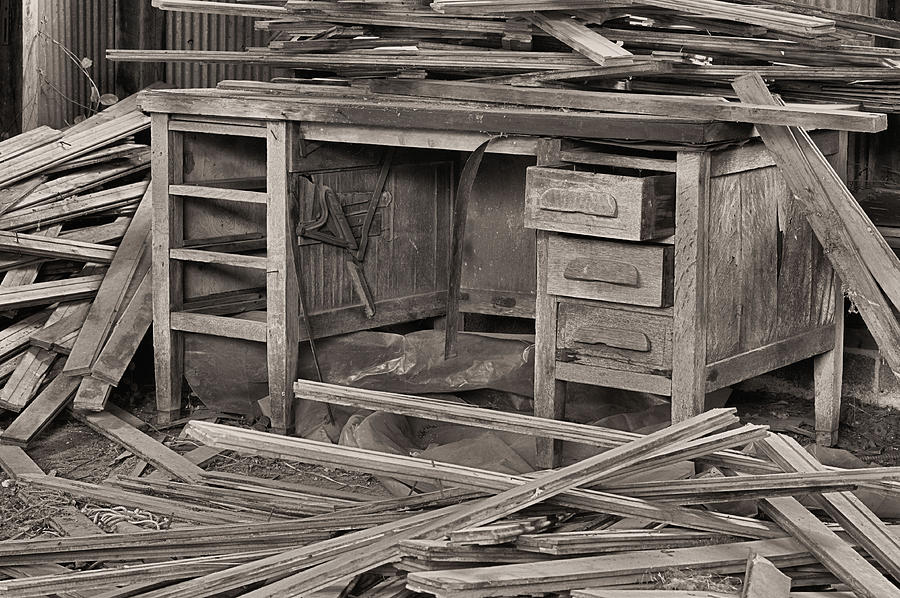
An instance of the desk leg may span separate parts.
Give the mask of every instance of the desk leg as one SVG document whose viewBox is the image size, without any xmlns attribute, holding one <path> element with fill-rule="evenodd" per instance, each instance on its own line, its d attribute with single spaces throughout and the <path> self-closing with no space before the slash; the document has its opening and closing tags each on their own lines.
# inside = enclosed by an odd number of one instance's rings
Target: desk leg
<svg viewBox="0 0 900 598">
<path fill-rule="evenodd" d="M 699 414 L 705 409 L 706 383 L 706 357 L 707 339 L 705 302 L 707 282 L 708 220 L 710 157 L 707 152 L 679 152 L 677 162 L 675 257 L 675 287 L 672 374 L 672 422 L 679 422 Z"/>
<path fill-rule="evenodd" d="M 840 418 L 843 364 L 844 324 L 844 300 L 840 281 L 835 273 L 834 280 L 836 297 L 834 318 L 835 334 L 835 343 L 833 349 L 814 358 L 814 385 L 815 399 L 816 441 L 818 445 L 829 447 L 837 444 Z"/>
<path fill-rule="evenodd" d="M 268 188 L 267 219 L 267 364 L 272 417 L 271 424 L 274 433 L 289 434 L 293 428 L 293 383 L 296 379 L 299 345 L 299 302 L 297 230 L 298 206 L 290 185 L 290 172 L 295 126 L 283 121 L 269 122 L 267 141 L 267 182 Z"/>
<path fill-rule="evenodd" d="M 183 382 L 184 351 L 182 334 L 171 330 L 170 315 L 172 311 L 180 311 L 183 303 L 183 280 L 181 263 L 169 259 L 169 249 L 183 246 L 184 231 L 181 198 L 169 196 L 168 190 L 169 184 L 181 184 L 183 176 L 182 135 L 168 130 L 169 118 L 164 114 L 153 114 L 152 119 L 152 194 L 153 216 L 152 224 L 153 334 L 155 365 L 157 418 L 160 423 L 167 423 L 180 417 Z"/>
<path fill-rule="evenodd" d="M 556 352 L 557 302 L 556 297 L 547 293 L 548 231 L 537 231 L 537 285 L 535 317 L 536 342 L 535 353 L 535 369 L 534 416 L 553 419 L 563 419 L 565 411 L 565 383 L 556 379 Z M 558 465 L 561 442 L 545 438 L 536 438 L 536 448 L 537 468 L 552 468 Z"/>
</svg>

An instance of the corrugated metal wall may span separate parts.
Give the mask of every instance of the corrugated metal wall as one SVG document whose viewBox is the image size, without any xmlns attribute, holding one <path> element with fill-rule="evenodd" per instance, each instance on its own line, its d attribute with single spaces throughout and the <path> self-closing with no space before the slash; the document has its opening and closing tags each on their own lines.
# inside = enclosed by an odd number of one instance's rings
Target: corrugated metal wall
<svg viewBox="0 0 900 598">
<path fill-rule="evenodd" d="M 115 70 L 113 65 L 105 60 L 105 49 L 115 45 L 115 3 L 108 0 L 36 0 L 33 13 L 39 17 L 32 25 L 29 37 L 23 43 L 30 45 L 32 60 L 26 65 L 38 94 L 23 107 L 26 122 L 64 126 L 73 122 L 76 117 L 89 112 L 91 97 L 92 79 L 101 94 L 114 92 Z M 82 70 L 80 65 L 86 57 L 91 62 Z"/>
<path fill-rule="evenodd" d="M 254 19 L 218 15 L 169 12 L 166 15 L 166 49 L 239 51 L 249 47 L 266 45 L 268 36 L 266 32 L 255 31 L 253 27 Z M 169 63 L 166 70 L 168 82 L 178 87 L 210 87 L 224 79 L 243 79 L 264 80 L 269 78 L 269 68 L 244 65 Z"/>
<path fill-rule="evenodd" d="M 876 16 L 878 0 L 798 0 L 802 3 L 821 8 L 835 10 L 869 16 Z"/>
<path fill-rule="evenodd" d="M 72 124 L 75 118 L 90 111 L 92 79 L 101 94 L 116 92 L 116 64 L 105 60 L 105 49 L 117 47 L 117 0 L 30 0 L 32 9 L 37 18 L 26 28 L 32 50 L 26 67 L 32 97 L 23 108 L 23 123 L 29 128 L 43 124 L 60 127 Z M 248 47 L 266 45 L 268 33 L 253 30 L 253 19 L 227 16 L 166 12 L 165 17 L 165 49 L 243 50 Z M 165 79 L 176 87 L 209 87 L 224 79 L 265 79 L 269 77 L 269 68 L 233 65 L 167 64 Z M 92 64 L 83 71 L 78 65 L 86 57 Z"/>
</svg>

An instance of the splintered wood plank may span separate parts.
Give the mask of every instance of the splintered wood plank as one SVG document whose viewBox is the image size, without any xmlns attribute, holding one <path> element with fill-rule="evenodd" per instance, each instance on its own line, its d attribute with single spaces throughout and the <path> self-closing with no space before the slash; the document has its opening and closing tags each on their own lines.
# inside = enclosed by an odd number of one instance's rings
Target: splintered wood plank
<svg viewBox="0 0 900 598">
<path fill-rule="evenodd" d="M 850 545 L 842 539 L 795 499 L 791 497 L 763 499 L 759 504 L 764 512 L 783 529 L 805 546 L 807 550 L 834 575 L 853 590 L 858 596 L 868 598 L 900 598 L 900 589 L 885 577 Z"/>
<path fill-rule="evenodd" d="M 758 555 L 752 555 L 748 560 L 742 590 L 741 598 L 789 598 L 791 586 L 791 578 L 780 571 L 767 559 Z"/>
<path fill-rule="evenodd" d="M 777 275 L 778 259 L 777 218 L 778 212 L 775 179 L 778 173 L 772 168 L 744 172 L 741 176 L 741 262 L 740 266 L 742 298 L 741 327 L 741 351 L 749 351 L 769 343 L 776 333 L 777 317 Z"/>
<path fill-rule="evenodd" d="M 141 267 L 145 269 L 149 268 L 149 239 L 152 210 L 151 200 L 149 194 L 145 194 L 102 283 L 93 302 L 64 369 L 70 375 L 89 373 L 94 362 L 108 337 L 113 324 L 126 304 L 128 290 L 135 276 L 142 276 Z"/>
<path fill-rule="evenodd" d="M 26 447 L 56 416 L 70 401 L 79 384 L 80 378 L 61 374 L 56 376 L 0 435 L 0 443 Z"/>
<path fill-rule="evenodd" d="M 119 444 L 134 454 L 156 467 L 167 471 L 176 477 L 186 482 L 201 483 L 203 470 L 170 449 L 108 411 L 79 415 L 88 426 L 107 438 Z"/>
<path fill-rule="evenodd" d="M 864 549 L 896 579 L 900 579 L 900 539 L 858 498 L 852 492 L 836 492 L 834 493 L 811 493 L 810 497 L 816 505 L 824 510 Z M 793 439 L 785 435 L 774 434 L 756 445 L 770 458 L 786 471 L 806 472 L 827 471 L 826 467 L 804 449 Z"/>
<path fill-rule="evenodd" d="M 741 241 L 741 229 L 742 207 L 740 174 L 712 178 L 710 182 L 708 278 L 710 282 L 707 299 L 708 326 L 707 339 L 707 361 L 711 363 L 738 353 L 740 344 L 741 314 L 741 285 L 740 274 L 742 270 Z"/>
</svg>

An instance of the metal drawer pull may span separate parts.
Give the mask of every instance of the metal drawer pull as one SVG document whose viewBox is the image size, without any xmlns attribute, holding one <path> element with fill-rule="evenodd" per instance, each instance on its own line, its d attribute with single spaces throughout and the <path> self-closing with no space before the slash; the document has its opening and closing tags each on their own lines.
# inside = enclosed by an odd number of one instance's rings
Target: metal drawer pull
<svg viewBox="0 0 900 598">
<path fill-rule="evenodd" d="M 568 188 L 549 188 L 540 195 L 539 205 L 541 209 L 550 211 L 570 213 L 579 213 L 593 216 L 616 217 L 618 212 L 616 199 L 612 194 L 591 189 L 584 189 L 579 191 Z"/>
<path fill-rule="evenodd" d="M 639 272 L 635 266 L 627 263 L 609 260 L 597 260 L 585 258 L 576 258 L 568 263 L 562 276 L 568 280 L 594 282 L 601 282 L 636 288 L 640 286 Z"/>
<path fill-rule="evenodd" d="M 584 327 L 578 329 L 573 336 L 573 340 L 577 343 L 595 345 L 604 345 L 614 348 L 643 352 L 649 352 L 651 348 L 650 338 L 645 334 L 637 331 L 612 328 L 594 327 Z"/>
</svg>

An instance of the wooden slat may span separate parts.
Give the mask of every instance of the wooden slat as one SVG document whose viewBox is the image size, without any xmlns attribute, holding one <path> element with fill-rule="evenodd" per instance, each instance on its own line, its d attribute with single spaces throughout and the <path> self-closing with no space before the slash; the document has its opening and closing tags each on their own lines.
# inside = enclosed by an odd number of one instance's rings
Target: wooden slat
<svg viewBox="0 0 900 598">
<path fill-rule="evenodd" d="M 61 201 L 48 204 L 11 212 L 0 217 L 0 230 L 25 230 L 49 224 L 66 221 L 96 213 L 103 212 L 134 203 L 143 196 L 148 186 L 148 182 L 139 182 L 78 197 L 69 198 Z"/>
<path fill-rule="evenodd" d="M 891 598 L 900 596 L 900 589 L 884 577 L 878 570 L 795 499 L 790 497 L 766 499 L 760 502 L 762 510 L 780 526 L 805 546 L 809 551 L 839 579 L 859 595 L 883 598 Z"/>
<path fill-rule="evenodd" d="M 114 386 L 118 385 L 152 322 L 152 275 L 148 272 L 114 328 L 91 370 L 91 376 L 98 378 Z"/>
<path fill-rule="evenodd" d="M 201 483 L 203 470 L 188 461 L 181 456 L 109 412 L 105 411 L 100 413 L 90 413 L 77 416 L 92 429 L 158 468 L 167 471 L 185 482 Z"/>
<path fill-rule="evenodd" d="M 184 312 L 172 312 L 170 319 L 172 330 L 247 340 L 257 342 L 267 342 L 267 327 L 264 322 L 194 313 Z"/>
<path fill-rule="evenodd" d="M 46 236 L 0 231 L 0 247 L 14 253 L 61 259 L 99 263 L 107 263 L 111 262 L 116 251 L 116 247 L 56 238 L 50 238 Z"/>
<path fill-rule="evenodd" d="M 797 126 L 812 128 L 874 132 L 884 130 L 887 126 L 886 115 L 882 114 L 788 106 L 726 102 L 721 98 L 686 97 L 593 91 L 520 88 L 487 83 L 420 80 L 384 79 L 370 81 L 369 86 L 375 92 L 495 103 L 516 104 L 608 112 L 616 112 L 682 118 L 704 119 L 761 124 Z"/>
<path fill-rule="evenodd" d="M 0 443 L 26 447 L 43 430 L 70 401 L 79 384 L 79 378 L 61 374 L 56 376 L 0 435 Z"/>
<path fill-rule="evenodd" d="M 860 499 L 850 492 L 814 494 L 810 496 L 814 503 L 824 510 L 895 578 L 900 578 L 900 539 L 890 532 L 887 527 Z M 808 472 L 819 472 L 828 470 L 789 436 L 773 435 L 756 445 L 771 459 L 781 466 L 785 471 Z"/>
<path fill-rule="evenodd" d="M 179 248 L 169 250 L 170 258 L 175 260 L 187 262 L 214 264 L 243 268 L 261 270 L 265 271 L 267 266 L 267 259 L 265 256 L 261 257 L 230 253 L 203 250 Z"/>
<path fill-rule="evenodd" d="M 266 204 L 267 200 L 267 194 L 263 192 L 259 192 L 194 185 L 169 185 L 169 194 L 194 198 L 212 199 L 257 204 Z"/>
<path fill-rule="evenodd" d="M 294 393 L 297 398 L 341 405 L 375 411 L 384 411 L 415 417 L 523 434 L 586 444 L 604 448 L 611 448 L 639 438 L 639 434 L 564 421 L 487 409 L 436 399 L 342 386 L 300 379 L 294 383 Z M 747 465 L 757 473 L 772 470 L 765 462 L 747 462 L 745 456 L 735 451 L 723 451 L 703 457 L 713 462 L 746 472 Z"/>
<path fill-rule="evenodd" d="M 100 287 L 104 279 L 104 275 L 89 275 L 63 280 L 37 283 L 0 290 L 0 308 L 11 309 L 49 304 L 61 301 L 72 301 L 93 296 Z"/>
<path fill-rule="evenodd" d="M 185 433 L 207 445 L 240 452 L 347 468 L 354 470 L 412 480 L 432 480 L 439 483 L 498 492 L 526 482 L 528 478 L 403 456 L 388 454 L 294 438 L 238 429 L 220 425 L 193 421 L 186 426 Z M 670 506 L 588 490 L 578 489 L 562 494 L 553 502 L 580 509 L 610 513 L 625 517 L 640 517 L 656 521 L 665 521 L 684 527 L 719 533 L 730 533 L 748 537 L 776 537 L 784 534 L 780 530 L 776 531 L 760 521 L 700 512 L 675 506 Z"/>
</svg>

